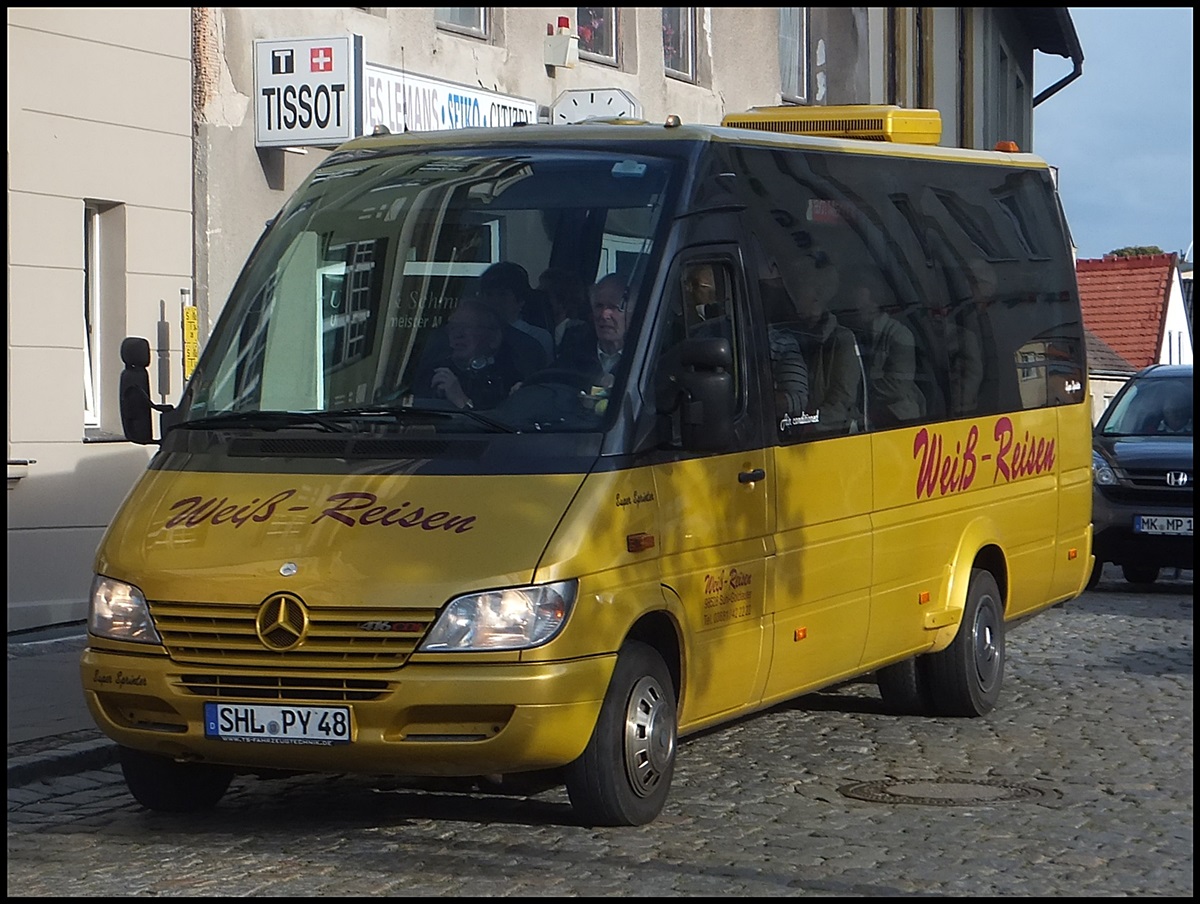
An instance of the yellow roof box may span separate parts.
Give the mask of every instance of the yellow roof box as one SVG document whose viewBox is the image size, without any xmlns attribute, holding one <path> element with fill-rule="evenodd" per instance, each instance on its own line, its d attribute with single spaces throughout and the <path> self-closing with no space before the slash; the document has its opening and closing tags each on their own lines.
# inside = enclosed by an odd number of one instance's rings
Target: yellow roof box
<svg viewBox="0 0 1200 904">
<path fill-rule="evenodd" d="M 795 105 L 753 107 L 748 112 L 726 115 L 722 120 L 722 126 L 763 130 L 779 133 L 813 135 L 927 145 L 938 145 L 941 133 L 940 112 L 932 109 L 906 109 L 893 105 L 806 106 Z"/>
</svg>

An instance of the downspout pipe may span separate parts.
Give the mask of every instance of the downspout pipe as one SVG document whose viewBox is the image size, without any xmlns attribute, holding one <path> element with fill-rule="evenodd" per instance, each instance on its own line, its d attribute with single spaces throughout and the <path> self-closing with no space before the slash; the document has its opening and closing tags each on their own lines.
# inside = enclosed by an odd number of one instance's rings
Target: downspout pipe
<svg viewBox="0 0 1200 904">
<path fill-rule="evenodd" d="M 1082 54 L 1076 57 L 1072 57 L 1073 71 L 1045 89 L 1033 98 L 1032 104 L 1034 108 L 1061 90 L 1082 75 Z"/>
<path fill-rule="evenodd" d="M 1057 14 L 1063 37 L 1067 46 L 1067 56 L 1071 59 L 1073 66 L 1072 72 L 1067 75 L 1035 96 L 1032 102 L 1034 108 L 1057 93 L 1082 75 L 1084 55 L 1076 32 L 1068 10 L 1064 8 L 1057 8 Z"/>
</svg>

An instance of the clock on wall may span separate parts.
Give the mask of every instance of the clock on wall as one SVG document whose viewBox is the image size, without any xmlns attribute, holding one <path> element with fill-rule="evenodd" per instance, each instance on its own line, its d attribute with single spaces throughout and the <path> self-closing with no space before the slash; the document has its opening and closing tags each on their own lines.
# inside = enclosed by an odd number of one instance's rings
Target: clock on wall
<svg viewBox="0 0 1200 904">
<path fill-rule="evenodd" d="M 556 99 L 551 109 L 551 124 L 573 124 L 592 118 L 625 118 L 640 119 L 642 115 L 642 107 L 633 95 L 623 89 L 616 88 L 574 89 L 565 91 Z"/>
</svg>

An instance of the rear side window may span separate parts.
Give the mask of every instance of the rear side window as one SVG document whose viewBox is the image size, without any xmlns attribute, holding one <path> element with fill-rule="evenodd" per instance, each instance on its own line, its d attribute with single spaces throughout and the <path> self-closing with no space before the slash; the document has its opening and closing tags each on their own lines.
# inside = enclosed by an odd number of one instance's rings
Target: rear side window
<svg viewBox="0 0 1200 904">
<path fill-rule="evenodd" d="M 1086 400 L 1083 333 L 1071 257 L 1049 173 L 1039 170 L 855 154 L 829 154 L 757 147 L 731 147 L 728 171 L 747 174 L 731 184 L 742 196 L 748 233 L 756 237 L 762 301 L 770 324 L 795 316 L 814 294 L 821 309 L 819 332 L 826 351 L 840 329 L 853 333 L 853 345 L 842 341 L 861 362 L 861 382 L 847 399 L 851 370 L 831 351 L 808 369 L 831 384 L 820 401 L 810 401 L 800 415 L 813 420 L 803 435 L 884 430 L 899 426 L 1077 403 Z M 785 305 L 774 304 L 772 285 L 783 288 Z"/>
</svg>

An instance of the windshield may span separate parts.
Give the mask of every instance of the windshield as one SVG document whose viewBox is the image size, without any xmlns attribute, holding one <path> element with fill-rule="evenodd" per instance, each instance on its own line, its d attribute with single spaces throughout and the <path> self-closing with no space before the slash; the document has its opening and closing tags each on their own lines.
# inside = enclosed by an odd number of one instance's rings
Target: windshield
<svg viewBox="0 0 1200 904">
<path fill-rule="evenodd" d="M 660 252 L 664 202 L 673 164 L 665 159 L 580 150 L 427 149 L 334 154 L 285 207 L 246 266 L 183 401 L 186 422 L 237 415 L 250 424 L 255 412 L 399 417 L 424 415 L 440 430 L 596 430 L 621 390 L 628 362 L 621 353 L 640 324 L 652 261 Z"/>
<path fill-rule="evenodd" d="M 1154 435 L 1183 435 L 1191 437 L 1193 432 L 1193 383 L 1189 375 L 1159 377 L 1133 381 L 1115 403 L 1101 429 L 1101 435 L 1147 436 Z"/>
</svg>

